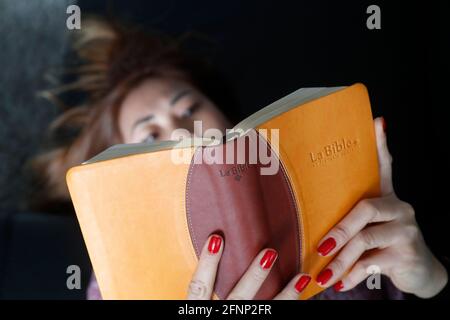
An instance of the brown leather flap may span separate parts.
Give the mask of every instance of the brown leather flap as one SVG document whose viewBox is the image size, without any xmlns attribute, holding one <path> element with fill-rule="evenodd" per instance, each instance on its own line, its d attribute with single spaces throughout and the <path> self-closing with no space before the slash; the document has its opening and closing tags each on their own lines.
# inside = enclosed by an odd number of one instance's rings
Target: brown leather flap
<svg viewBox="0 0 450 320">
<path fill-rule="evenodd" d="M 217 232 L 223 235 L 225 242 L 223 255 L 220 263 L 215 287 L 215 291 L 220 299 L 225 299 L 260 250 L 270 246 L 278 251 L 278 259 L 269 276 L 255 298 L 260 299 L 270 299 L 284 287 L 287 283 L 300 269 L 300 243 L 298 214 L 290 184 L 281 164 L 276 175 L 262 175 L 260 169 L 263 165 L 259 160 L 252 164 L 249 151 L 256 147 L 245 136 L 238 139 L 246 139 L 244 163 L 239 163 L 236 150 L 238 144 L 234 144 L 234 153 L 232 160 L 225 164 L 206 164 L 203 155 L 207 154 L 225 162 L 227 153 L 225 145 L 197 149 L 192 161 L 188 177 L 186 195 L 186 212 L 193 244 L 198 257 L 203 245 L 211 233 Z M 270 145 L 266 144 L 266 154 L 271 154 Z"/>
</svg>

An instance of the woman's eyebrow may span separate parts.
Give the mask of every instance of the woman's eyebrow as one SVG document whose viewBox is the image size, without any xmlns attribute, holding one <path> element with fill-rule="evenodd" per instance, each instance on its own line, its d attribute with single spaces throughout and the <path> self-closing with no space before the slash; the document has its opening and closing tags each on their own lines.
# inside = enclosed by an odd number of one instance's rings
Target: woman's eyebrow
<svg viewBox="0 0 450 320">
<path fill-rule="evenodd" d="M 133 125 L 132 130 L 133 132 L 135 128 L 139 125 L 145 122 L 147 122 L 153 118 L 154 116 L 155 115 L 151 114 L 134 121 L 136 122 Z"/>
<path fill-rule="evenodd" d="M 170 102 L 171 107 L 172 106 L 184 96 L 190 93 L 192 91 L 188 89 L 185 89 L 180 91 L 174 95 Z"/>
</svg>

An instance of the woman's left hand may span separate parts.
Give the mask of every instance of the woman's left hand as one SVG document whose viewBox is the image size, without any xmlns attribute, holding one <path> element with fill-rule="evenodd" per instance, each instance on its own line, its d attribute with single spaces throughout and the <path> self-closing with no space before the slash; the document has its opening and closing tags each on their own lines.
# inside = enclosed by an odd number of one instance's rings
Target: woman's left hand
<svg viewBox="0 0 450 320">
<path fill-rule="evenodd" d="M 377 143 L 377 147 L 381 180 L 381 197 L 361 200 L 321 241 L 318 247 L 319 254 L 325 256 L 339 252 L 331 262 L 318 276 L 316 280 L 322 287 L 328 287 L 334 284 L 335 291 L 349 291 L 368 276 L 368 268 L 374 265 L 378 267 L 381 273 L 387 275 L 399 290 L 424 298 L 428 298 L 438 294 L 447 283 L 447 273 L 445 269 L 430 251 L 425 242 L 416 221 L 413 207 L 409 204 L 398 199 L 393 189 L 391 171 L 392 158 L 387 147 L 384 125 L 384 119 L 378 118 L 374 120 Z"/>
</svg>

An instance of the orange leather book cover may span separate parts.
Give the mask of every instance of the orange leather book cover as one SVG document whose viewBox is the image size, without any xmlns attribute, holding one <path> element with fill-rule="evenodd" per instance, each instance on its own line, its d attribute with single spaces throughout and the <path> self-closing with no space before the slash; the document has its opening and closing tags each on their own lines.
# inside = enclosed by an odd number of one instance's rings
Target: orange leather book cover
<svg viewBox="0 0 450 320">
<path fill-rule="evenodd" d="M 258 132 L 277 130 L 277 134 L 267 134 L 267 154 L 275 154 L 279 168 L 272 174 L 261 174 L 268 165 L 259 160 L 251 164 L 247 156 L 242 164 L 234 159 L 229 163 L 207 163 L 200 161 L 206 154 L 225 155 L 228 142 L 215 146 L 201 146 L 189 145 L 177 149 L 159 148 L 146 152 L 136 148 L 125 154 L 117 154 L 113 157 L 98 157 L 87 163 L 70 169 L 67 175 L 67 183 L 102 295 L 104 299 L 184 299 L 192 276 L 196 267 L 201 246 L 212 232 L 219 232 L 224 236 L 225 245 L 217 276 L 214 298 L 224 299 L 247 268 L 257 253 L 265 247 L 272 247 L 278 251 L 278 260 L 255 298 L 269 299 L 279 292 L 297 272 L 306 272 L 314 278 L 332 258 L 317 255 L 318 242 L 360 199 L 379 196 L 379 177 L 374 128 L 368 94 L 364 85 L 356 84 L 319 95 L 313 94 L 298 105 L 283 112 L 259 114 L 260 121 L 248 121 L 247 126 L 254 124 Z M 299 298 L 306 299 L 324 290 L 312 281 Z M 173 160 L 174 152 L 180 152 L 190 161 L 178 162 Z M 245 153 L 251 153 L 251 143 L 244 143 Z"/>
</svg>

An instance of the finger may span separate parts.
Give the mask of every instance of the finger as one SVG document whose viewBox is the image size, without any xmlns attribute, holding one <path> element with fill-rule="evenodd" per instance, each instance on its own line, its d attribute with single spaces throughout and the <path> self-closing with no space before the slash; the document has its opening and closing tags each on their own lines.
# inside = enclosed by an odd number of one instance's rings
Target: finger
<svg viewBox="0 0 450 320">
<path fill-rule="evenodd" d="M 386 201 L 390 199 L 378 198 L 374 198 L 372 199 L 366 199 L 359 201 L 353 209 L 334 227 L 326 234 L 320 242 L 317 250 L 319 255 L 325 256 L 334 254 L 342 248 L 345 244 L 370 223 L 377 222 L 385 222 L 394 220 L 398 215 L 397 211 L 391 209 L 390 205 L 392 201 Z"/>
<path fill-rule="evenodd" d="M 334 285 L 335 291 L 342 292 L 350 290 L 355 287 L 370 276 L 374 279 L 368 279 L 368 289 L 373 289 L 373 286 L 376 285 L 377 277 L 376 279 L 376 274 L 387 274 L 387 270 L 391 267 L 393 259 L 393 255 L 385 250 L 381 250 L 366 256 L 358 261 L 346 275 Z"/>
<path fill-rule="evenodd" d="M 402 236 L 402 226 L 397 223 L 386 223 L 378 225 L 371 226 L 364 229 L 360 232 L 347 243 L 339 253 L 316 278 L 318 284 L 323 287 L 328 287 L 333 284 L 345 275 L 366 251 L 377 248 L 382 249 L 386 248 L 399 241 Z"/>
<path fill-rule="evenodd" d="M 378 160 L 379 164 L 381 195 L 386 195 L 390 194 L 394 192 L 393 188 L 392 179 L 392 157 L 388 150 L 386 134 L 385 129 L 385 119 L 381 117 L 374 119 L 377 148 Z"/>
<path fill-rule="evenodd" d="M 253 299 L 256 294 L 271 270 L 278 256 L 277 252 L 273 249 L 266 249 L 261 251 L 253 261 L 250 266 L 228 296 L 227 300 L 248 300 Z"/>
<path fill-rule="evenodd" d="M 212 234 L 203 247 L 197 267 L 189 286 L 187 298 L 189 300 L 206 300 L 211 299 L 218 266 L 223 250 L 223 239 L 218 235 Z"/>
<path fill-rule="evenodd" d="M 274 297 L 274 300 L 297 300 L 302 291 L 305 289 L 311 280 L 310 276 L 306 274 L 299 274 L 293 278 L 288 284 L 279 294 Z"/>
</svg>

